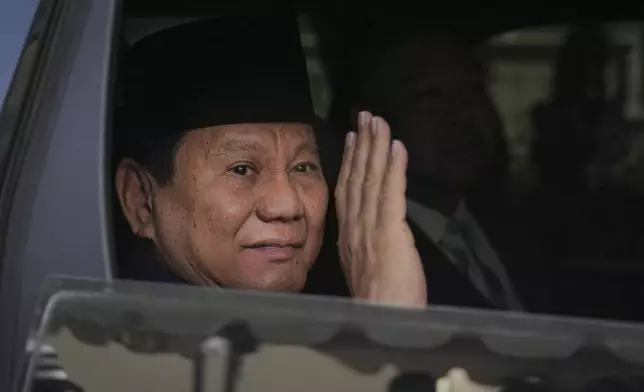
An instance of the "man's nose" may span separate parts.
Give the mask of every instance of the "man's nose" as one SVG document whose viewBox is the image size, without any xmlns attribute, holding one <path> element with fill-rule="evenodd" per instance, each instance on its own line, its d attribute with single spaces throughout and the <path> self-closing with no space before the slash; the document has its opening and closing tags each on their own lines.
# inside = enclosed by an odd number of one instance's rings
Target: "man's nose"
<svg viewBox="0 0 644 392">
<path fill-rule="evenodd" d="M 257 214 L 260 219 L 265 222 L 276 221 L 280 221 L 284 222 L 289 221 L 298 220 L 302 218 L 304 214 L 304 207 L 296 187 L 292 182 L 289 175 L 284 172 L 274 176 L 266 183 L 262 186 L 262 196 L 257 207 Z"/>
</svg>

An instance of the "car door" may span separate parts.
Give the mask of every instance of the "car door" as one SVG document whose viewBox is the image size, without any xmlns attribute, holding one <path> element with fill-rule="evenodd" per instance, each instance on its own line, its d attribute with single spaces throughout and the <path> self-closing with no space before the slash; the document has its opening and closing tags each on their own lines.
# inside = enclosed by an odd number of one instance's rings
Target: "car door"
<svg viewBox="0 0 644 392">
<path fill-rule="evenodd" d="M 22 368 L 26 340 L 38 295 L 46 278 L 52 275 L 70 275 L 107 279 L 111 278 L 109 237 L 106 229 L 108 216 L 106 207 L 107 171 L 106 131 L 108 114 L 109 70 L 117 5 L 117 0 L 41 0 L 39 4 L 2 111 L 0 134 L 8 135 L 5 156 L 0 157 L 0 239 L 0 387 L 1 391 L 13 391 Z"/>
</svg>

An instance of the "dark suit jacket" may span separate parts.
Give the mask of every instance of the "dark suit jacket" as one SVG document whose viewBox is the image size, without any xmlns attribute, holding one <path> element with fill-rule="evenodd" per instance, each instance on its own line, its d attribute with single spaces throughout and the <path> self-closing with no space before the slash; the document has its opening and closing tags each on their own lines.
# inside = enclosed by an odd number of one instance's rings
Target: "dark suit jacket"
<svg viewBox="0 0 644 392">
<path fill-rule="evenodd" d="M 556 271 L 556 262 L 542 242 L 542 238 L 530 220 L 503 198 L 492 195 L 482 195 L 476 198 L 472 198 L 468 204 L 468 208 L 479 224 L 504 265 L 513 284 L 524 305 L 526 310 L 535 313 L 556 313 L 557 299 L 554 294 L 552 282 Z"/>
<path fill-rule="evenodd" d="M 539 247 L 521 223 L 511 212 L 495 203 L 491 205 L 473 203 L 469 211 L 476 219 L 504 265 L 513 284 L 527 310 L 542 313 L 550 313 L 552 301 L 548 282 L 550 272 L 545 258 L 541 256 Z M 408 220 L 414 236 L 416 246 L 421 256 L 427 281 L 428 302 L 432 304 L 480 308 L 493 308 L 492 304 L 477 290 L 467 276 L 460 273 L 432 240 L 413 222 L 413 221 Z M 327 224 L 324 245 L 316 264 L 311 270 L 305 292 L 314 294 L 350 296 L 338 259 L 337 240 L 338 236 L 335 210 L 331 204 Z"/>
</svg>

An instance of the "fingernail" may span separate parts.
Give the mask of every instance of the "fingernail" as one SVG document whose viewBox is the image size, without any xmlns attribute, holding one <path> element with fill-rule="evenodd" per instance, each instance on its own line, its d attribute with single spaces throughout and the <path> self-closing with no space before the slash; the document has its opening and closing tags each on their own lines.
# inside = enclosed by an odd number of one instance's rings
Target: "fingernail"
<svg viewBox="0 0 644 392">
<path fill-rule="evenodd" d="M 378 132 L 380 124 L 376 117 L 371 118 L 370 127 L 372 134 L 376 134 Z"/>
<path fill-rule="evenodd" d="M 353 132 L 348 132 L 346 136 L 345 143 L 348 147 L 351 147 L 353 145 L 355 138 L 355 133 Z"/>
<path fill-rule="evenodd" d="M 359 111 L 358 119 L 359 125 L 360 127 L 364 127 L 366 122 L 366 112 L 362 111 L 360 113 Z"/>
<path fill-rule="evenodd" d="M 398 156 L 401 154 L 403 146 L 401 142 L 399 140 L 395 140 L 392 142 L 392 146 L 391 151 L 392 156 Z"/>
</svg>

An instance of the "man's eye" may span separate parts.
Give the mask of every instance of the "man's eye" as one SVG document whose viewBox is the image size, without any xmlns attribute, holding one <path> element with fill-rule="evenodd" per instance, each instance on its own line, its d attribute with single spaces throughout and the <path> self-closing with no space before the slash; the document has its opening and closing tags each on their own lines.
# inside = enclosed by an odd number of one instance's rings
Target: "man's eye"
<svg viewBox="0 0 644 392">
<path fill-rule="evenodd" d="M 240 164 L 232 167 L 229 171 L 236 175 L 242 176 L 246 176 L 252 173 L 254 170 L 250 165 L 246 164 Z"/>
<path fill-rule="evenodd" d="M 303 163 L 296 165 L 293 169 L 293 171 L 299 173 L 303 173 L 312 172 L 318 170 L 318 166 L 312 163 Z"/>
</svg>

